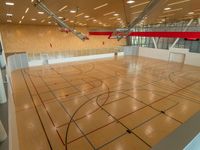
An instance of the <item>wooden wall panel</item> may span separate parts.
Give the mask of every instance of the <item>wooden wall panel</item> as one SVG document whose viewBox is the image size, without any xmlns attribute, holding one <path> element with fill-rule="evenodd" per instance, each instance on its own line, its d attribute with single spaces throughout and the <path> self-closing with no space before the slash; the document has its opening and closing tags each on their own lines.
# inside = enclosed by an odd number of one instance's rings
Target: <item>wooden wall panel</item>
<svg viewBox="0 0 200 150">
<path fill-rule="evenodd" d="M 86 49 L 101 48 L 109 48 L 125 44 L 125 40 L 123 40 L 119 42 L 118 41 L 113 39 L 109 39 L 108 40 L 106 36 L 89 36 L 90 40 L 88 41 L 83 42 L 70 33 L 67 34 L 59 31 L 57 26 L 50 26 L 22 25 L 0 24 L 0 31 L 2 34 L 6 52 L 17 52 L 24 51 L 31 52 L 38 51 L 42 52 L 49 51 L 53 51 L 74 50 Z M 86 28 L 80 28 L 76 29 L 79 30 L 86 34 L 88 34 L 88 29 Z"/>
</svg>

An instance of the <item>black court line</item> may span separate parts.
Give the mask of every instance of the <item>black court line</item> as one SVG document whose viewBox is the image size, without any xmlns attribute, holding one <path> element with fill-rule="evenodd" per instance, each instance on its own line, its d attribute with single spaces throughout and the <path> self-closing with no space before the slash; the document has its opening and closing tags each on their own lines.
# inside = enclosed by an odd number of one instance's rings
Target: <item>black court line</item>
<svg viewBox="0 0 200 150">
<path fill-rule="evenodd" d="M 49 139 L 44 126 L 42 122 L 42 120 L 37 109 L 37 107 L 34 101 L 29 88 L 26 80 L 25 79 L 24 75 L 22 70 L 21 69 L 21 73 L 25 82 L 27 88 L 29 92 L 29 94 L 31 98 L 35 108 L 37 114 L 41 125 L 46 137 L 48 143 L 51 150 L 53 150 L 50 140 L 51 139 Z"/>
</svg>

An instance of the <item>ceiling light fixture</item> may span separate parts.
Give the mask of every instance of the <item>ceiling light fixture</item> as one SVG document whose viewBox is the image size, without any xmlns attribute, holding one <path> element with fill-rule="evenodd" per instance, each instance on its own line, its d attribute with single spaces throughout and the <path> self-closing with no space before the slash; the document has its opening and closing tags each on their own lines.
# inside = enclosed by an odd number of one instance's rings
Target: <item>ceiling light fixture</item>
<svg viewBox="0 0 200 150">
<path fill-rule="evenodd" d="M 95 10 L 99 9 L 108 5 L 108 3 L 105 3 L 105 4 L 95 7 L 94 10 Z"/>
<path fill-rule="evenodd" d="M 168 6 L 176 5 L 179 4 L 191 1 L 189 0 L 183 0 L 181 1 L 180 1 L 168 4 Z"/>
<path fill-rule="evenodd" d="M 91 17 L 87 15 L 85 16 L 83 17 L 85 18 L 87 18 Z"/>
<path fill-rule="evenodd" d="M 40 21 L 42 22 L 41 23 L 45 22 L 45 19 L 44 19 Z"/>
<path fill-rule="evenodd" d="M 189 12 L 188 15 L 193 15 L 195 13 L 193 12 Z"/>
<path fill-rule="evenodd" d="M 69 21 L 69 19 L 67 18 L 63 21 Z"/>
<path fill-rule="evenodd" d="M 19 24 L 23 23 L 21 22 L 23 21 L 19 21 Z"/>
<path fill-rule="evenodd" d="M 48 22 L 48 24 L 51 24 L 51 22 Z"/>
<path fill-rule="evenodd" d="M 24 17 L 23 15 L 21 19 L 22 19 L 23 21 Z"/>
<path fill-rule="evenodd" d="M 84 13 L 79 13 L 81 14 L 76 15 L 76 17 L 82 16 Z"/>
<path fill-rule="evenodd" d="M 106 13 L 102 16 L 106 16 L 111 14 L 114 14 L 115 12 L 116 11 L 111 11 L 113 12 Z"/>
<path fill-rule="evenodd" d="M 26 14 L 29 10 L 29 9 L 28 7 L 25 11 Z"/>
<path fill-rule="evenodd" d="M 12 2 L 6 2 L 5 4 L 8 6 L 13 6 L 15 4 Z"/>
<path fill-rule="evenodd" d="M 38 12 L 38 14 L 44 14 L 44 12 Z"/>
<path fill-rule="evenodd" d="M 11 17 L 14 15 L 12 14 L 6 14 L 6 16 Z"/>
<path fill-rule="evenodd" d="M 112 15 L 114 16 L 118 16 L 120 15 L 116 13 L 114 14 Z"/>
<path fill-rule="evenodd" d="M 70 13 L 76 13 L 76 10 L 70 10 Z"/>
<path fill-rule="evenodd" d="M 171 8 L 167 7 L 168 8 L 164 8 L 164 10 L 171 10 Z"/>
<path fill-rule="evenodd" d="M 34 18 L 30 19 L 33 21 L 36 21 L 36 19 Z"/>
<path fill-rule="evenodd" d="M 130 4 L 135 3 L 135 1 L 133 0 L 127 0 L 127 2 L 125 3 Z"/>
<path fill-rule="evenodd" d="M 113 17 L 109 18 L 109 20 L 117 19 L 115 18 L 117 17 Z"/>
<path fill-rule="evenodd" d="M 58 10 L 60 12 L 69 6 L 66 5 L 64 6 Z"/>
<path fill-rule="evenodd" d="M 130 13 L 134 15 L 135 14 L 137 14 L 143 12 L 141 11 L 136 11 L 138 12 L 134 12 Z"/>
<path fill-rule="evenodd" d="M 87 20 L 87 21 L 95 19 L 93 18 L 89 18 L 85 20 Z"/>
<path fill-rule="evenodd" d="M 149 3 L 149 1 L 145 1 L 147 2 L 140 3 L 132 6 L 129 8 L 133 8 L 144 5 Z"/>
<path fill-rule="evenodd" d="M 12 21 L 13 20 L 8 20 L 6 21 L 11 23 Z"/>
<path fill-rule="evenodd" d="M 169 11 L 164 11 L 164 13 L 174 12 L 175 11 L 179 11 L 183 9 L 184 8 L 176 8 L 178 9 L 167 10 Z"/>
<path fill-rule="evenodd" d="M 159 17 L 165 17 L 174 16 L 174 14 L 169 14 L 167 15 L 163 15 Z"/>
</svg>

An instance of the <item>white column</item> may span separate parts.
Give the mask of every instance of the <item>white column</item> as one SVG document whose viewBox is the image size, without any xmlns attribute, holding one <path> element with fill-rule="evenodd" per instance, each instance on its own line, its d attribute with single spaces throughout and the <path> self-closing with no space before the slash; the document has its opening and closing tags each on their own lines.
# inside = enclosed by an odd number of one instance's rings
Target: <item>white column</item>
<svg viewBox="0 0 200 150">
<path fill-rule="evenodd" d="M 157 42 L 156 42 L 154 37 L 152 37 L 153 42 L 154 44 L 154 46 L 157 50 Z"/>
</svg>

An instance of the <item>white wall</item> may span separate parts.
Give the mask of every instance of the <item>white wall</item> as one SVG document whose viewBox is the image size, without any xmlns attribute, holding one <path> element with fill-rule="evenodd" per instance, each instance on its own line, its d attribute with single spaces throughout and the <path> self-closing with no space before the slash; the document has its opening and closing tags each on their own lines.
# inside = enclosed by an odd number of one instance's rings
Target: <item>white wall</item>
<svg viewBox="0 0 200 150">
<path fill-rule="evenodd" d="M 148 48 L 144 47 L 140 47 L 139 50 L 139 56 L 147 57 L 152 58 L 168 61 L 169 57 L 169 50 L 160 49 Z M 185 55 L 186 53 L 185 64 L 196 66 L 200 66 L 200 54 L 198 53 L 194 53 L 188 52 L 187 53 L 185 49 L 182 50 Z M 180 48 L 179 51 L 181 51 L 181 50 Z M 177 49 L 176 50 L 178 53 Z"/>
<path fill-rule="evenodd" d="M 198 53 L 190 53 L 186 55 L 185 65 L 186 64 L 197 66 L 200 66 L 200 54 Z"/>
<path fill-rule="evenodd" d="M 168 61 L 169 56 L 169 52 L 168 50 L 158 49 L 152 48 L 140 47 L 139 50 L 139 56 L 147 57 L 152 58 L 164 60 Z"/>
</svg>

